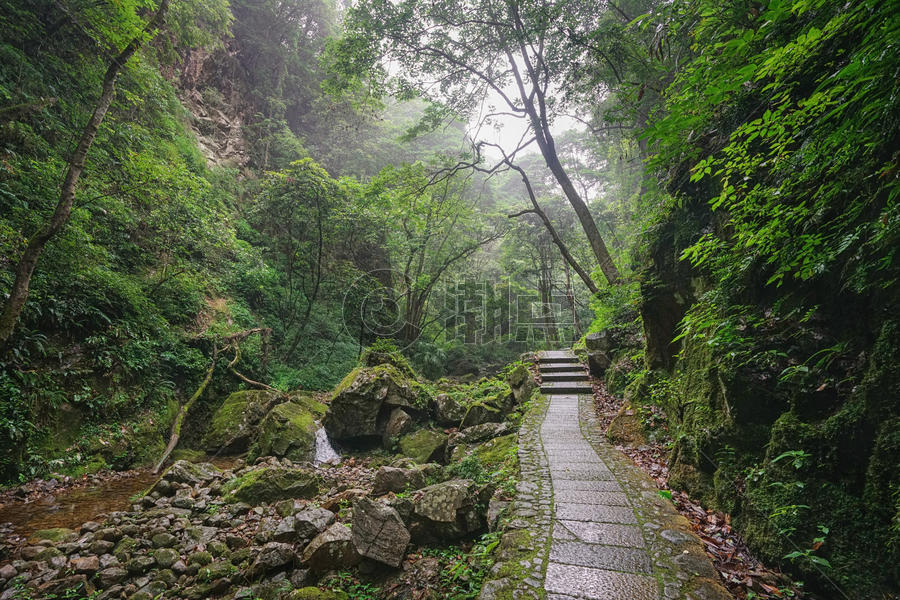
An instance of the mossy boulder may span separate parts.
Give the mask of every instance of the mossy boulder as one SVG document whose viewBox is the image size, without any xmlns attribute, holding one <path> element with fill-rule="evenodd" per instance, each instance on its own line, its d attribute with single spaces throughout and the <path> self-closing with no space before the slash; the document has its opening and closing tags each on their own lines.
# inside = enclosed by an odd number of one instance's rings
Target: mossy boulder
<svg viewBox="0 0 900 600">
<path fill-rule="evenodd" d="M 250 461 L 260 456 L 273 456 L 284 457 L 297 461 L 312 461 L 315 456 L 315 439 L 318 426 L 316 420 L 325 414 L 326 406 L 309 398 L 304 404 L 293 401 L 285 402 L 274 407 L 261 421 L 256 439 L 251 445 L 249 451 Z"/>
<path fill-rule="evenodd" d="M 36 540 L 46 540 L 55 543 L 60 543 L 70 541 L 76 537 L 76 533 L 71 529 L 60 527 L 54 528 L 39 530 L 34 532 L 31 537 Z"/>
<path fill-rule="evenodd" d="M 404 456 L 408 457 L 421 464 L 442 458 L 446 447 L 448 436 L 442 432 L 426 429 L 422 429 L 401 437 L 399 444 L 401 452 Z"/>
<path fill-rule="evenodd" d="M 466 428 L 488 423 L 501 423 L 504 419 L 504 413 L 501 408 L 488 401 L 477 401 L 470 404 L 466 411 L 465 415 L 460 423 L 460 428 Z"/>
<path fill-rule="evenodd" d="M 281 500 L 295 498 L 311 498 L 318 494 L 321 483 L 320 477 L 310 470 L 302 468 L 291 468 L 276 466 L 266 466 L 251 470 L 229 481 L 223 488 L 224 499 L 228 502 L 245 502 L 252 505 L 275 502 Z"/>
<path fill-rule="evenodd" d="M 392 408 L 416 409 L 420 407 L 418 386 L 404 376 L 393 365 L 381 365 L 374 367 L 359 367 L 350 372 L 335 390 L 322 424 L 331 438 L 337 440 L 356 440 L 362 438 L 381 438 Z"/>
<path fill-rule="evenodd" d="M 647 441 L 642 422 L 637 412 L 629 403 L 625 403 L 620 409 L 616 415 L 609 424 L 606 435 L 610 442 L 615 444 L 638 445 L 646 444 Z"/>
<path fill-rule="evenodd" d="M 515 365 L 506 375 L 506 380 L 516 403 L 520 404 L 529 400 L 536 386 L 532 377 L 526 366 L 520 363 Z"/>
<path fill-rule="evenodd" d="M 412 379 L 416 379 L 416 373 L 405 356 L 394 345 L 385 343 L 377 343 L 369 347 L 367 347 L 360 358 L 360 364 L 367 367 L 375 367 L 381 365 L 389 365 L 393 367 L 406 377 Z"/>
<path fill-rule="evenodd" d="M 455 395 L 447 393 L 440 393 L 436 395 L 433 404 L 433 411 L 435 420 L 441 425 L 446 426 L 453 426 L 458 425 L 465 416 L 467 408 L 462 399 Z"/>
<path fill-rule="evenodd" d="M 496 468 L 508 461 L 515 461 L 517 456 L 517 434 L 510 434 L 492 439 L 480 445 L 475 448 L 475 454 L 481 464 L 488 469 Z"/>
<path fill-rule="evenodd" d="M 213 415 L 210 427 L 203 439 L 203 445 L 208 452 L 216 452 L 226 454 L 240 454 L 247 450 L 256 432 L 256 426 L 264 416 L 269 405 L 279 394 L 266 390 L 244 390 L 230 394 Z"/>
</svg>

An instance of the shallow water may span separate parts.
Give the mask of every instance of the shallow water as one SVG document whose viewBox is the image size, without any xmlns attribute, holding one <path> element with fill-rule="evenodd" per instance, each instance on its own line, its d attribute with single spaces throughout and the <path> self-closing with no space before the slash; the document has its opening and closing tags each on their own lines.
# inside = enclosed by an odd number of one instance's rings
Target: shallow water
<svg viewBox="0 0 900 600">
<path fill-rule="evenodd" d="M 98 515 L 115 511 L 130 510 L 132 503 L 130 499 L 134 495 L 147 489 L 159 477 L 148 469 L 131 476 L 102 481 L 89 486 L 60 491 L 56 494 L 49 494 L 32 502 L 14 501 L 0 506 L 0 523 L 11 523 L 15 535 L 27 537 L 39 530 L 60 527 L 75 529 L 86 521 L 95 520 Z M 221 457 L 208 460 L 221 469 L 231 468 L 236 459 Z"/>
</svg>

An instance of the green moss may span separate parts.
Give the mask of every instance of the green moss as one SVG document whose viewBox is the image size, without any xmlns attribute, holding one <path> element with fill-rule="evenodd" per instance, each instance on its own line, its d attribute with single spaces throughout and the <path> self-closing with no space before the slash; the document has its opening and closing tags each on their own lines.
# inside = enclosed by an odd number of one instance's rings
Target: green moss
<svg viewBox="0 0 900 600">
<path fill-rule="evenodd" d="M 237 435 L 247 428 L 248 424 L 256 421 L 263 416 L 261 411 L 272 399 L 275 393 L 264 390 L 242 390 L 230 394 L 213 414 L 211 423 L 203 440 L 203 446 L 209 449 L 216 449 L 220 448 Z"/>
<path fill-rule="evenodd" d="M 517 457 L 517 434 L 511 434 L 492 439 L 476 447 L 475 454 L 485 468 L 495 468 L 505 464 Z"/>
<path fill-rule="evenodd" d="M 184 460 L 190 462 L 203 462 L 209 457 L 203 450 L 195 450 L 183 448 L 177 448 L 172 452 L 171 457 L 172 461 Z"/>
<path fill-rule="evenodd" d="M 67 541 L 75 537 L 75 532 L 67 528 L 60 527 L 56 528 L 45 529 L 36 531 L 32 534 L 32 538 L 39 540 L 47 540 L 56 543 Z"/>
<path fill-rule="evenodd" d="M 251 461 L 260 456 L 274 456 L 285 457 L 298 461 L 312 461 L 315 453 L 315 437 L 318 426 L 315 420 L 325 412 L 325 406 L 313 401 L 306 404 L 317 412 L 312 412 L 306 407 L 291 401 L 280 404 L 272 409 L 261 422 L 257 438 L 249 448 L 249 457 Z"/>
<path fill-rule="evenodd" d="M 230 480 L 223 488 L 224 499 L 228 502 L 242 501 L 251 504 L 270 503 L 280 500 L 294 498 L 312 498 L 319 492 L 320 478 L 315 474 L 303 469 L 295 468 L 291 469 L 282 467 L 264 467 L 252 470 L 239 477 Z"/>
<path fill-rule="evenodd" d="M 355 381 L 362 369 L 362 367 L 356 367 L 348 373 L 334 389 L 331 395 L 331 401 L 341 394 Z"/>
<path fill-rule="evenodd" d="M 197 564 L 203 566 L 209 565 L 214 560 L 210 552 L 204 551 L 200 551 L 196 552 L 193 552 L 188 559 L 188 564 Z"/>
<path fill-rule="evenodd" d="M 78 478 L 87 475 L 97 473 L 110 467 L 103 457 L 95 455 L 89 458 L 87 462 L 65 470 L 64 474 L 68 475 L 74 478 Z"/>
<path fill-rule="evenodd" d="M 445 445 L 447 440 L 447 435 L 437 431 L 426 429 L 422 429 L 401 437 L 399 444 L 401 452 L 404 456 L 408 457 L 421 464 L 427 463 L 431 460 L 435 459 Z"/>
<path fill-rule="evenodd" d="M 361 366 L 372 367 L 380 365 L 391 365 L 405 376 L 412 379 L 416 379 L 417 375 L 407 359 L 390 340 L 379 339 L 373 344 L 365 349 L 360 359 Z"/>
</svg>

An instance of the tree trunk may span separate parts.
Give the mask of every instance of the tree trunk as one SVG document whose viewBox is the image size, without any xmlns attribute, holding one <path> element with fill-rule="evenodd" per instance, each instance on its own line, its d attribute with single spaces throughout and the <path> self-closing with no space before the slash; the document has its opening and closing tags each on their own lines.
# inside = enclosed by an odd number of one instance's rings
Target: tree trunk
<svg viewBox="0 0 900 600">
<path fill-rule="evenodd" d="M 528 177 L 522 168 L 507 161 L 507 164 L 514 170 L 518 172 L 524 183 L 533 207 L 533 212 L 538 215 L 544 224 L 565 260 L 576 272 L 594 296 L 599 294 L 599 289 L 590 276 L 571 254 L 546 214 L 541 208 L 537 201 L 533 188 Z"/>
<path fill-rule="evenodd" d="M 620 281 L 619 273 L 591 214 L 587 206 L 578 193 L 561 163 L 556 152 L 554 143 L 547 132 L 545 140 L 541 140 L 542 136 L 537 136 L 538 144 L 545 159 L 546 164 L 563 190 L 570 204 L 573 208 L 590 243 L 592 250 L 607 281 L 612 285 L 617 285 Z"/>
<path fill-rule="evenodd" d="M 211 363 L 204 379 L 198 388 L 188 401 L 182 406 L 173 424 L 170 439 L 164 452 L 159 461 L 154 468 L 153 473 L 158 473 L 160 469 L 178 443 L 180 438 L 180 432 L 185 418 L 191 407 L 202 394 L 209 384 L 212 378 L 218 358 L 218 346 L 214 347 L 213 356 Z"/>
<path fill-rule="evenodd" d="M 72 209 L 78 181 L 85 165 L 87 155 L 89 151 L 115 95 L 116 80 L 127 62 L 142 45 L 147 34 L 153 35 L 163 21 L 168 10 L 170 0 L 162 0 L 156 13 L 139 36 L 135 37 L 110 64 L 105 75 L 101 93 L 91 117 L 85 127 L 69 163 L 57 206 L 51 218 L 29 241 L 15 269 L 15 279 L 0 316 L 0 347 L 5 347 L 18 321 L 19 316 L 28 298 L 31 277 L 46 244 L 59 233 L 68 220 Z"/>
</svg>

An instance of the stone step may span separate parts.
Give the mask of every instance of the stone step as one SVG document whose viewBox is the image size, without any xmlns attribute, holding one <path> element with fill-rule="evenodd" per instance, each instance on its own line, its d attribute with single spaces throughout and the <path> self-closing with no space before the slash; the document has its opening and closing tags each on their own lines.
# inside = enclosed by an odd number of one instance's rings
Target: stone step
<svg viewBox="0 0 900 600">
<path fill-rule="evenodd" d="M 584 370 L 582 363 L 562 364 L 556 364 L 548 363 L 540 365 L 540 369 L 541 373 L 576 372 L 574 371 L 583 372 Z"/>
<path fill-rule="evenodd" d="M 543 365 L 548 364 L 559 364 L 576 365 L 580 365 L 581 363 L 576 357 L 572 356 L 541 356 L 539 359 L 539 364 Z"/>
<path fill-rule="evenodd" d="M 542 394 L 592 394 L 593 392 L 591 385 L 587 383 L 567 382 L 547 382 L 542 384 L 540 389 Z"/>
<path fill-rule="evenodd" d="M 540 352 L 538 360 L 540 364 L 580 364 L 579 360 L 571 350 L 549 350 Z"/>
<path fill-rule="evenodd" d="M 551 382 L 572 382 L 589 383 L 589 379 L 587 375 L 584 371 L 580 370 L 576 371 L 553 373 L 542 373 L 542 380 L 544 383 Z"/>
</svg>

